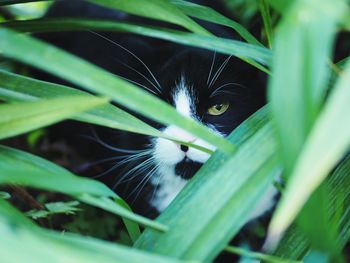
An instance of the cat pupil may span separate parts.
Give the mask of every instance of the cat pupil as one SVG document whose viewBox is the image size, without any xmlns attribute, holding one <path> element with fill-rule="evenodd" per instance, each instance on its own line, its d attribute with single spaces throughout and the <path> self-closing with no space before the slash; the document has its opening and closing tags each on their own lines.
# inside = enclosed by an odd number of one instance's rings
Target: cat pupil
<svg viewBox="0 0 350 263">
<path fill-rule="evenodd" d="M 222 109 L 223 105 L 224 104 L 217 104 L 216 106 L 215 104 L 215 109 L 219 111 Z"/>
</svg>

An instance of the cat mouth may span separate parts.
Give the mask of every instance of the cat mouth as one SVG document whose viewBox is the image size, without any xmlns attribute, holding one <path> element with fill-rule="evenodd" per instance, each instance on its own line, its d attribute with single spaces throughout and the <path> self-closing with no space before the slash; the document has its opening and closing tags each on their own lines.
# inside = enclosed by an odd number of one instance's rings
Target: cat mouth
<svg viewBox="0 0 350 263">
<path fill-rule="evenodd" d="M 193 177 L 198 170 L 199 170 L 202 165 L 203 164 L 192 160 L 187 157 L 185 157 L 182 161 L 175 165 L 175 174 L 186 180 L 188 180 Z"/>
</svg>

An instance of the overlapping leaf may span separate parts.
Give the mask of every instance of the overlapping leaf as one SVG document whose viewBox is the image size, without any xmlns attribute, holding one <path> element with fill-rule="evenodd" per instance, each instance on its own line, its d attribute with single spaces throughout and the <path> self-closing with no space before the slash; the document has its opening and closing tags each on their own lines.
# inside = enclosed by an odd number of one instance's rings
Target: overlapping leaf
<svg viewBox="0 0 350 263">
<path fill-rule="evenodd" d="M 229 140 L 241 146 L 237 153 L 231 156 L 224 155 L 218 152 L 213 155 L 184 189 L 156 221 L 169 225 L 169 229 L 165 234 L 160 234 L 148 229 L 144 232 L 136 243 L 137 247 L 182 259 L 208 261 L 213 260 L 218 253 L 222 250 L 233 236 L 246 222 L 250 215 L 252 208 L 271 185 L 279 168 L 276 153 L 276 146 L 271 128 L 267 123 L 266 109 L 263 109 L 229 136 Z M 259 144 L 259 148 L 254 147 Z"/>
<path fill-rule="evenodd" d="M 0 49 L 4 55 L 39 68 L 61 77 L 76 84 L 96 92 L 109 96 L 116 101 L 129 108 L 165 124 L 174 124 L 211 143 L 224 151 L 229 152 L 233 150 L 234 146 L 224 139 L 197 122 L 181 115 L 172 107 L 158 98 L 136 87 L 131 84 L 116 77 L 112 74 L 103 70 L 53 46 L 7 29 L 2 28 L 0 31 L 0 37 L 2 40 L 0 43 Z M 23 48 L 30 48 L 32 52 L 23 52 Z"/>
<path fill-rule="evenodd" d="M 147 219 L 133 213 L 124 206 L 118 204 L 117 202 L 123 202 L 113 191 L 103 184 L 97 181 L 86 178 L 76 176 L 63 168 L 60 167 L 41 158 L 32 155 L 28 153 L 4 146 L 0 146 L 0 184 L 17 184 L 61 193 L 69 195 L 81 201 L 98 207 L 139 223 L 153 227 L 160 230 L 165 230 L 165 226 Z"/>
</svg>

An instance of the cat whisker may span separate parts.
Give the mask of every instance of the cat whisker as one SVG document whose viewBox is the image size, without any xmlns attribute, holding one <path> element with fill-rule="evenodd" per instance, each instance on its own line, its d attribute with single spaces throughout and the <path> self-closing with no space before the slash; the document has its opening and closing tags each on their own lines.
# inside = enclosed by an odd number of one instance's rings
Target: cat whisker
<svg viewBox="0 0 350 263">
<path fill-rule="evenodd" d="M 147 170 L 148 167 L 152 164 L 153 160 L 152 158 L 149 158 L 144 161 L 140 163 L 136 166 L 130 170 L 122 176 L 121 180 L 124 180 L 125 177 L 128 177 L 128 176 L 136 171 L 140 172 L 146 170 Z M 125 181 L 131 180 L 130 179 L 131 178 L 128 178 L 128 180 Z M 130 177 L 133 178 L 133 176 Z"/>
<path fill-rule="evenodd" d="M 118 59 L 116 59 L 117 61 L 126 67 L 135 72 L 143 78 L 153 86 L 156 91 L 160 94 L 161 94 L 161 92 L 160 88 L 159 88 L 149 79 L 143 74 L 139 71 L 133 67 L 132 67 L 127 64 L 122 62 Z M 128 78 L 125 78 L 120 76 L 119 77 L 126 79 Z M 147 88 L 145 89 L 149 90 L 151 89 Z M 154 92 L 154 91 L 152 92 L 156 94 L 158 94 Z M 132 81 L 130 82 L 134 82 L 136 81 Z M 144 85 L 141 86 L 145 87 Z"/>
<path fill-rule="evenodd" d="M 154 91 L 146 86 L 139 83 L 130 79 L 124 77 L 118 76 L 119 77 L 125 80 L 138 86 L 143 88 L 143 89 L 147 90 L 152 93 L 156 95 L 157 95 L 157 92 Z M 160 92 L 158 89 L 156 90 Z"/>
<path fill-rule="evenodd" d="M 212 71 L 215 63 L 216 55 L 216 51 L 214 51 L 214 53 L 210 69 L 207 80 L 207 85 L 209 83 Z"/>
<path fill-rule="evenodd" d="M 230 55 L 222 64 L 214 75 L 212 79 L 209 84 L 209 87 L 211 87 L 216 81 L 222 72 L 229 61 L 231 59 L 232 55 Z"/>
<path fill-rule="evenodd" d="M 135 54 L 128 49 L 123 46 L 120 44 L 112 40 L 101 34 L 94 31 L 88 30 L 90 32 L 109 42 L 110 43 L 115 45 L 122 49 L 131 55 L 144 66 L 144 67 L 150 75 L 151 77 L 155 82 L 159 89 L 161 89 L 161 86 L 157 79 L 156 79 L 154 75 L 147 65 Z"/>
<path fill-rule="evenodd" d="M 102 146 L 110 150 L 117 152 L 126 153 L 128 154 L 132 154 L 139 153 L 140 151 L 144 151 L 141 149 L 142 150 L 137 150 L 125 149 L 117 147 L 112 146 L 102 140 L 98 135 L 96 131 L 92 126 L 91 129 L 91 130 L 93 134 L 93 137 L 86 135 L 81 135 L 84 137 L 88 139 L 92 140 L 96 142 Z"/>
<path fill-rule="evenodd" d="M 132 202 L 132 203 L 136 201 L 137 198 L 141 192 L 143 188 L 147 183 L 153 176 L 153 175 L 158 168 L 159 167 L 155 167 L 149 171 L 141 181 L 129 195 L 128 198 L 132 195 L 138 190 L 138 191 Z"/>
<path fill-rule="evenodd" d="M 222 85 L 214 90 L 210 96 L 210 98 L 215 96 L 216 95 L 220 93 L 221 92 L 219 91 L 223 88 L 230 85 L 234 86 L 238 86 L 244 88 L 246 88 L 242 85 L 237 83 L 231 82 L 229 83 L 227 83 Z M 233 94 L 237 94 L 236 93 L 229 91 L 221 91 L 222 92 Z"/>
<path fill-rule="evenodd" d="M 134 154 L 130 156 L 124 155 L 110 158 L 110 159 L 114 158 L 114 160 L 123 159 L 123 161 L 117 163 L 105 171 L 97 175 L 92 177 L 93 178 L 99 178 L 107 174 L 124 164 L 128 162 L 134 162 L 143 157 L 150 154 L 149 152 L 151 152 L 148 150 L 141 150 L 143 151 L 137 154 Z"/>
</svg>

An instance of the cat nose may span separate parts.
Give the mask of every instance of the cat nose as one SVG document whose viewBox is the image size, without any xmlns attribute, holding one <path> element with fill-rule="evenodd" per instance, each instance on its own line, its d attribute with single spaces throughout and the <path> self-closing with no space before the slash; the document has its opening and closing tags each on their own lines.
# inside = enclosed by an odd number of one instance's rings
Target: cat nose
<svg viewBox="0 0 350 263">
<path fill-rule="evenodd" d="M 181 143 L 180 148 L 183 152 L 187 152 L 189 149 L 189 147 L 185 145 L 182 145 Z"/>
</svg>

